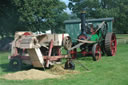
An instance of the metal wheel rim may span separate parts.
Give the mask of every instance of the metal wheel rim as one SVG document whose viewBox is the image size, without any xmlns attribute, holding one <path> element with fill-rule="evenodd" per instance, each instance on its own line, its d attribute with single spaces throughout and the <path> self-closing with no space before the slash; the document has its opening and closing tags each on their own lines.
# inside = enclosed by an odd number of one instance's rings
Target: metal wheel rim
<svg viewBox="0 0 128 85">
<path fill-rule="evenodd" d="M 99 47 L 97 44 L 96 49 L 95 55 L 97 61 L 98 60 L 101 58 L 101 51 L 100 46 Z"/>
<path fill-rule="evenodd" d="M 116 36 L 115 38 L 114 34 L 111 39 L 111 48 L 112 56 L 114 56 L 116 52 L 117 48 Z"/>
</svg>

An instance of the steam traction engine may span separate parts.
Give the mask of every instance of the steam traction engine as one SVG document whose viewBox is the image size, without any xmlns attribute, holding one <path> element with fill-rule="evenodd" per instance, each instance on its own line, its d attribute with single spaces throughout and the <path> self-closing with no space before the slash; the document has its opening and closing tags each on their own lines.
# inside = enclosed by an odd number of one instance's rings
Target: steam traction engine
<svg viewBox="0 0 128 85">
<path fill-rule="evenodd" d="M 106 21 L 102 21 L 102 23 L 101 23 L 96 26 L 95 27 L 92 23 L 88 23 L 86 20 L 85 15 L 86 14 L 85 11 L 82 11 L 81 16 L 81 32 L 76 40 L 77 40 L 77 43 L 73 43 L 73 47 L 70 49 L 70 53 L 73 59 L 74 58 L 75 58 L 77 54 L 77 48 L 80 48 L 81 52 L 79 52 L 85 56 L 86 55 L 92 55 L 93 60 L 96 61 L 100 59 L 102 55 L 107 54 L 107 56 L 114 56 L 116 52 L 117 48 L 116 35 L 112 32 L 108 32 L 109 28 L 107 23 Z"/>
</svg>

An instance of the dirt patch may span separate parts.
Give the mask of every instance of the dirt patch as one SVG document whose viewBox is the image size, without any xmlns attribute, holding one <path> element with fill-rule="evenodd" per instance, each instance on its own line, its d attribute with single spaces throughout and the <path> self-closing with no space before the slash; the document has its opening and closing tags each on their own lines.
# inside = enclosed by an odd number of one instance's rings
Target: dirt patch
<svg viewBox="0 0 128 85">
<path fill-rule="evenodd" d="M 0 78 L 6 79 L 9 80 L 26 80 L 24 79 L 31 80 L 40 80 L 50 78 L 59 78 L 65 74 L 71 74 L 80 73 L 78 71 L 70 70 L 66 70 L 62 67 L 64 66 L 58 65 L 56 66 L 52 67 L 54 68 L 49 69 L 46 71 L 45 71 L 34 69 L 29 70 L 25 71 L 21 71 L 13 73 L 9 73 L 4 75 L 1 77 Z"/>
<path fill-rule="evenodd" d="M 54 75 L 49 73 L 45 71 L 35 70 L 37 69 L 30 69 L 32 70 L 25 71 L 21 71 L 14 73 L 9 73 L 7 74 L 2 76 L 1 78 L 2 78 L 10 80 L 26 80 L 24 79 L 33 80 L 38 80 L 50 78 L 57 78 L 61 76 L 58 75 Z"/>
<path fill-rule="evenodd" d="M 73 70 L 65 70 L 63 66 L 59 65 L 57 65 L 55 66 L 49 70 L 48 71 L 48 72 L 53 74 L 58 75 L 71 74 L 75 74 L 80 72 Z"/>
</svg>

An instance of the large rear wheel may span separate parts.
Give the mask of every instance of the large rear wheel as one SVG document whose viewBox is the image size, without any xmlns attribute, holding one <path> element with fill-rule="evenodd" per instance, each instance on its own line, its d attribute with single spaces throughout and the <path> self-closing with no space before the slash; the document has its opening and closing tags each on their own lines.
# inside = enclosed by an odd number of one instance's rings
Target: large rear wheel
<svg viewBox="0 0 128 85">
<path fill-rule="evenodd" d="M 113 33 L 107 33 L 106 37 L 105 38 L 105 51 L 108 56 L 114 56 L 116 53 L 117 48 L 116 35 Z"/>
</svg>

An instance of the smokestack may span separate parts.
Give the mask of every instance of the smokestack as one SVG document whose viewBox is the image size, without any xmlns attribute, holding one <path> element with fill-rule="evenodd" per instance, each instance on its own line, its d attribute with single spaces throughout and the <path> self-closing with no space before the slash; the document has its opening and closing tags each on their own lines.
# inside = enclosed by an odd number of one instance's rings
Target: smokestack
<svg viewBox="0 0 128 85">
<path fill-rule="evenodd" d="M 84 10 L 81 12 L 81 34 L 85 34 L 86 32 L 86 28 L 85 24 L 86 20 L 85 22 L 86 18 L 85 20 L 85 14 L 86 14 Z"/>
</svg>

